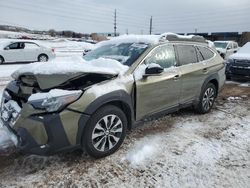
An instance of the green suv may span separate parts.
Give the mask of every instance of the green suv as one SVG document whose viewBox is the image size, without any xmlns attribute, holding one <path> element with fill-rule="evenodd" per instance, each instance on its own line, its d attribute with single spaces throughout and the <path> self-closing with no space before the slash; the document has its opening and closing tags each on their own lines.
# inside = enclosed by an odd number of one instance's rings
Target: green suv
<svg viewBox="0 0 250 188">
<path fill-rule="evenodd" d="M 13 73 L 14 80 L 9 83 L 4 91 L 1 106 L 1 120 L 16 140 L 17 147 L 21 152 L 43 155 L 49 155 L 63 151 L 82 149 L 95 158 L 104 157 L 113 153 L 120 147 L 124 140 L 127 130 L 131 130 L 137 121 L 159 114 L 167 114 L 188 106 L 192 106 L 200 113 L 206 113 L 210 111 L 219 92 L 225 81 L 225 68 L 224 61 L 215 49 L 209 47 L 209 43 L 204 38 L 197 36 L 181 36 L 167 33 L 159 36 L 143 36 L 131 35 L 118 37 L 111 40 L 100 43 L 96 49 L 88 53 L 82 58 L 69 59 L 44 63 L 36 63 L 25 66 Z"/>
</svg>

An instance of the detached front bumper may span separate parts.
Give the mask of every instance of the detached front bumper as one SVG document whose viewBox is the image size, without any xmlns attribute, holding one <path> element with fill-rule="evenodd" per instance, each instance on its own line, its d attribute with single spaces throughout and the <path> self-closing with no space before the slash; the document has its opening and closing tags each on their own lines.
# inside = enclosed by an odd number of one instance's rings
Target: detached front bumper
<svg viewBox="0 0 250 188">
<path fill-rule="evenodd" d="M 13 110 L 6 112 L 6 108 L 3 106 L 10 100 L 10 95 L 6 92 L 3 97 L 3 101 L 1 109 L 1 114 L 0 118 L 3 122 L 3 125 L 8 128 L 8 130 L 16 136 L 17 140 L 17 149 L 22 152 L 26 153 L 42 155 L 50 155 L 58 152 L 70 150 L 80 148 L 79 130 L 80 130 L 84 123 L 88 122 L 89 115 L 77 112 L 66 108 L 62 112 L 54 113 L 44 113 L 38 112 L 30 105 L 24 105 L 20 108 L 20 112 L 16 112 L 10 107 L 8 108 Z M 12 116 L 12 113 L 16 115 L 14 119 Z M 5 112 L 5 117 L 2 116 Z"/>
</svg>

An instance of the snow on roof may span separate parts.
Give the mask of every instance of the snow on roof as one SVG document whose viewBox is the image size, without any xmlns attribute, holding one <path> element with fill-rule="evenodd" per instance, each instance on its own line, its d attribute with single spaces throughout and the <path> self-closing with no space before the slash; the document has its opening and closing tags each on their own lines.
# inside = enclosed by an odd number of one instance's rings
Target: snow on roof
<svg viewBox="0 0 250 188">
<path fill-rule="evenodd" d="M 157 44 L 159 41 L 160 35 L 138 35 L 131 34 L 127 35 L 123 35 L 116 37 L 115 37 L 110 40 L 101 42 L 97 44 L 97 48 L 98 47 L 105 45 L 119 44 L 124 43 L 140 43 L 153 44 Z"/>
<path fill-rule="evenodd" d="M 197 37 L 202 38 L 201 36 L 191 35 L 179 35 L 174 33 L 168 32 L 167 32 L 160 35 L 136 35 L 132 34 L 128 35 L 123 35 L 110 39 L 112 40 L 105 41 L 98 43 L 96 47 L 100 47 L 100 46 L 113 44 L 130 43 L 141 43 L 152 44 L 156 44 L 163 41 L 168 41 L 167 38 L 168 36 L 175 37 L 181 39 L 187 40 L 188 39 L 192 40 L 191 39 L 196 36 Z M 204 40 L 205 42 L 205 39 Z"/>
<path fill-rule="evenodd" d="M 59 58 L 52 60 L 48 62 L 39 62 L 28 64 L 23 66 L 19 69 L 15 71 L 12 75 L 13 79 L 18 79 L 20 75 L 27 74 L 35 74 L 33 75 L 40 74 L 50 75 L 53 74 L 63 74 L 72 73 L 72 74 L 81 72 L 84 73 L 93 73 L 108 74 L 115 75 L 126 72 L 128 70 L 128 66 L 123 65 L 119 62 L 115 60 L 109 59 L 100 58 L 92 61 L 85 61 L 80 57 L 78 57 L 74 56 L 76 57 L 64 58 Z"/>
</svg>

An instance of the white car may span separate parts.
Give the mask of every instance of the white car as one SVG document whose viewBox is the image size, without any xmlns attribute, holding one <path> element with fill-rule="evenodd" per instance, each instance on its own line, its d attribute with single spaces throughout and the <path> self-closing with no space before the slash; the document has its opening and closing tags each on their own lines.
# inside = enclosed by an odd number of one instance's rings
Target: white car
<svg viewBox="0 0 250 188">
<path fill-rule="evenodd" d="M 14 41 L 10 41 L 6 40 L 8 41 L 1 41 L 0 44 L 0 64 L 11 62 L 37 62 L 35 61 L 45 62 L 56 57 L 53 49 L 50 49 L 31 41 L 17 41 L 19 40 Z"/>
<path fill-rule="evenodd" d="M 227 59 L 228 59 L 228 57 L 234 53 L 236 53 L 238 51 L 239 47 L 238 48 L 238 43 L 233 41 L 214 41 L 214 44 L 217 51 L 218 51 L 222 58 Z"/>
</svg>

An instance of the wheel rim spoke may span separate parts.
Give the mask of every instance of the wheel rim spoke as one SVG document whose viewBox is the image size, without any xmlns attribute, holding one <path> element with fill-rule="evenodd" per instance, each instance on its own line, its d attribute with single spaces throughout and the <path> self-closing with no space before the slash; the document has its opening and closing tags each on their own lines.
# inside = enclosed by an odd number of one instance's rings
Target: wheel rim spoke
<svg viewBox="0 0 250 188">
<path fill-rule="evenodd" d="M 103 140 L 106 138 L 104 137 L 102 137 L 99 141 L 94 144 L 95 148 L 98 148 L 101 144 L 102 142 L 103 144 Z"/>
<path fill-rule="evenodd" d="M 111 131 L 112 131 L 118 127 L 118 126 L 122 124 L 121 120 L 120 119 L 115 123 L 116 124 L 111 127 Z"/>
<path fill-rule="evenodd" d="M 111 142 L 110 137 L 109 135 L 108 140 L 109 146 L 109 150 L 113 148 L 114 146 L 115 145 Z"/>
<path fill-rule="evenodd" d="M 92 139 L 94 139 L 105 135 L 105 133 L 103 132 L 98 132 L 100 133 L 95 133 L 92 135 Z"/>
</svg>

